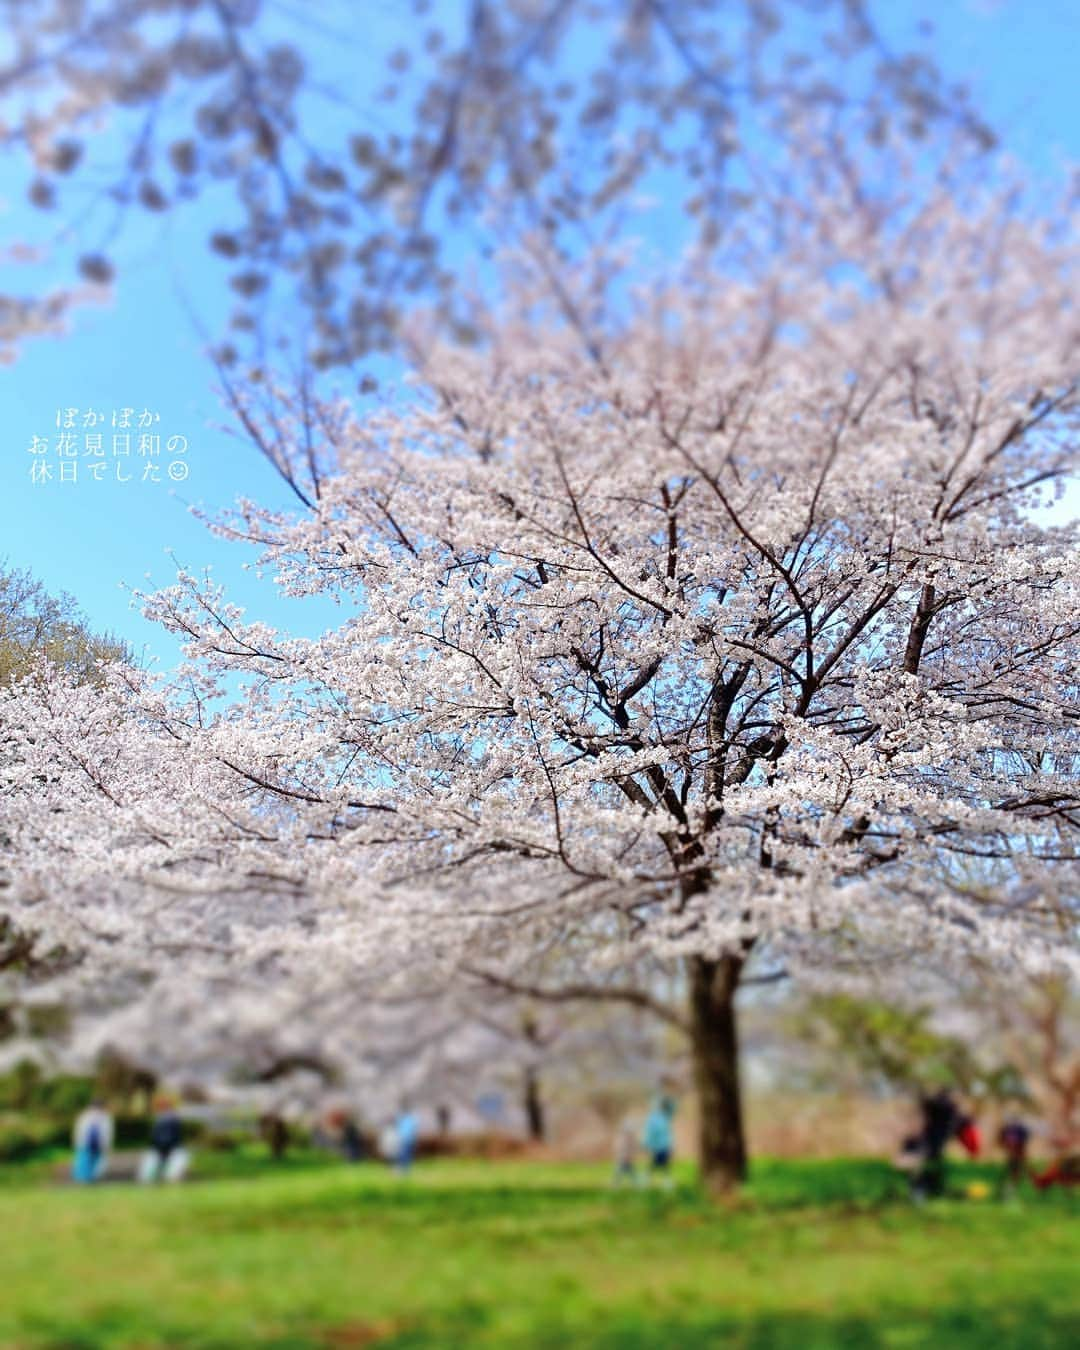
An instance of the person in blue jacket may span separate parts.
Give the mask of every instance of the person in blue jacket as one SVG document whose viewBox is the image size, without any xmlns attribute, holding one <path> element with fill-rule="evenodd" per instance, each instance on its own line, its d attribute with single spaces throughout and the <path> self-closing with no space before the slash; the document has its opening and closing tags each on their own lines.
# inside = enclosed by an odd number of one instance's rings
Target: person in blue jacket
<svg viewBox="0 0 1080 1350">
<path fill-rule="evenodd" d="M 399 1173 L 406 1174 L 410 1169 L 415 1157 L 419 1133 L 419 1123 L 416 1114 L 407 1102 L 403 1102 L 394 1124 L 395 1144 L 395 1166 Z"/>
<path fill-rule="evenodd" d="M 645 1122 L 642 1138 L 642 1143 L 649 1160 L 649 1166 L 652 1176 L 662 1179 L 665 1185 L 671 1186 L 671 1175 L 670 1170 L 673 1153 L 673 1120 L 676 1109 L 674 1099 L 662 1094 L 655 1102 Z"/>
<path fill-rule="evenodd" d="M 105 1174 L 109 1154 L 113 1140 L 113 1127 L 112 1118 L 102 1102 L 96 1099 L 78 1116 L 74 1126 L 73 1139 L 75 1154 L 72 1170 L 73 1180 L 83 1184 L 88 1184 L 98 1180 Z"/>
</svg>

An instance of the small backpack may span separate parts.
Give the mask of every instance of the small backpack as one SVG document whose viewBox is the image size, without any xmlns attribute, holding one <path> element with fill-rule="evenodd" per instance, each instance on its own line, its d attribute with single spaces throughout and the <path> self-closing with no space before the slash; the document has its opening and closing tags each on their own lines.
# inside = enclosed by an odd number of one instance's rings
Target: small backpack
<svg viewBox="0 0 1080 1350">
<path fill-rule="evenodd" d="M 981 1135 L 977 1123 L 970 1117 L 962 1120 L 955 1135 L 970 1157 L 974 1158 L 979 1156 L 981 1149 Z"/>
</svg>

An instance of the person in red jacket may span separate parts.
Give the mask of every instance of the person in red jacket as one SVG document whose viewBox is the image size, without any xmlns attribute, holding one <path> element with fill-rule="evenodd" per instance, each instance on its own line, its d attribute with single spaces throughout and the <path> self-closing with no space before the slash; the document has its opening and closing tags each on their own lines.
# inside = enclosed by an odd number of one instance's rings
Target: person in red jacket
<svg viewBox="0 0 1080 1350">
<path fill-rule="evenodd" d="M 970 1158 L 976 1158 L 980 1155 L 982 1143 L 981 1133 L 977 1121 L 971 1115 L 962 1115 L 959 1120 L 956 1131 L 956 1137 Z"/>
</svg>

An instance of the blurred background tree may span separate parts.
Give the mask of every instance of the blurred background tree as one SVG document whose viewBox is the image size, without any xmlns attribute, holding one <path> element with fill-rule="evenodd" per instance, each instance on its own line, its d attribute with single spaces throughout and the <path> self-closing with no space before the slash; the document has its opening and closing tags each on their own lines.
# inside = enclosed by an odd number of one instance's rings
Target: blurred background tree
<svg viewBox="0 0 1080 1350">
<path fill-rule="evenodd" d="M 46 662 L 62 668 L 81 683 L 98 683 L 102 665 L 115 661 L 132 661 L 132 654 L 125 644 L 112 635 L 95 633 L 70 594 L 52 595 L 29 571 L 0 562 L 0 687 L 30 676 Z M 55 1005 L 24 1004 L 15 993 L 17 983 L 27 978 L 55 975 L 73 958 L 61 948 L 42 950 L 34 933 L 16 925 L 0 911 L 0 1042 L 20 1034 L 36 1041 L 61 1035 L 67 1024 L 63 1009 Z M 0 902 L 6 883 L 0 870 Z M 5 841 L 0 824 L 0 847 Z"/>
<path fill-rule="evenodd" d="M 960 88 L 941 73 L 927 45 L 894 50 L 881 27 L 886 7 L 866 0 L 535 0 L 514 5 L 481 0 L 413 0 L 394 11 L 368 1 L 297 9 L 265 0 L 0 0 L 12 56 L 0 79 L 0 144 L 23 165 L 25 200 L 41 219 L 11 242 L 10 261 L 48 269 L 35 287 L 0 297 L 0 349 L 13 353 L 22 337 L 56 330 L 72 306 L 100 294 L 116 278 L 125 236 L 140 237 L 138 218 L 162 217 L 199 200 L 208 249 L 224 263 L 234 306 L 215 350 L 221 366 L 251 377 L 282 355 L 317 369 L 358 366 L 365 386 L 373 379 L 372 355 L 399 350 L 403 320 L 418 303 L 437 305 L 460 339 L 471 327 L 460 297 L 462 275 L 509 241 L 547 247 L 567 258 L 632 225 L 645 197 L 663 201 L 665 246 L 713 242 L 768 162 L 768 146 L 813 116 L 880 144 L 898 136 L 983 151 L 994 135 Z"/>
<path fill-rule="evenodd" d="M 96 682 L 101 665 L 114 661 L 132 661 L 132 654 L 122 641 L 110 635 L 94 632 L 72 596 L 64 593 L 53 595 L 26 569 L 17 568 L 0 561 L 0 685 L 5 685 L 32 673 L 38 662 L 47 661 L 65 670 L 81 682 Z"/>
<path fill-rule="evenodd" d="M 972 1044 L 963 1037 L 938 1030 L 933 1025 L 935 1010 L 930 1007 L 908 1008 L 880 1000 L 844 994 L 820 994 L 809 998 L 799 1017 L 803 1036 L 850 1066 L 863 1090 L 896 1092 L 917 1096 L 943 1086 L 981 1100 L 1003 1101 L 1028 1096 L 1024 1080 L 1013 1064 L 999 1060 L 1000 1042 L 993 1041 L 990 1061 L 985 1058 L 986 1042 Z"/>
</svg>

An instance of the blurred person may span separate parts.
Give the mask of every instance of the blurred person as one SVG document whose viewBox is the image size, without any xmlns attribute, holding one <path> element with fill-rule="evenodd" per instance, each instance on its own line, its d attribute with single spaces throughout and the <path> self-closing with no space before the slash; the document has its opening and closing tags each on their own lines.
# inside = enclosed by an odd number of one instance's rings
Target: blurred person
<svg viewBox="0 0 1080 1350">
<path fill-rule="evenodd" d="M 404 1176 L 409 1172 L 415 1158 L 419 1134 L 419 1123 L 415 1112 L 407 1102 L 403 1102 L 394 1124 L 394 1146 L 392 1154 L 397 1171 Z"/>
<path fill-rule="evenodd" d="M 1005 1182 L 1004 1189 L 1008 1192 L 1014 1192 L 1019 1186 L 1027 1172 L 1028 1162 L 1028 1148 L 1031 1136 L 1031 1130 L 1023 1121 L 1016 1117 L 1008 1117 L 1003 1122 L 998 1134 L 998 1143 L 1005 1156 Z"/>
<path fill-rule="evenodd" d="M 650 1177 L 659 1179 L 669 1189 L 673 1183 L 670 1170 L 673 1153 L 673 1122 L 676 1106 L 673 1098 L 665 1094 L 658 1097 L 646 1119 L 642 1135 L 642 1144 L 649 1158 Z"/>
<path fill-rule="evenodd" d="M 1060 1187 L 1069 1188 L 1080 1185 L 1080 1154 L 1063 1154 L 1041 1172 L 1033 1175 L 1032 1179 L 1036 1187 L 1041 1191 L 1050 1187 Z"/>
<path fill-rule="evenodd" d="M 982 1136 L 977 1120 L 973 1115 L 965 1114 L 959 1116 L 956 1131 L 956 1137 L 970 1158 L 974 1159 L 980 1156 L 982 1148 Z"/>
<path fill-rule="evenodd" d="M 921 1164 L 912 1177 L 912 1197 L 919 1201 L 944 1194 L 946 1181 L 946 1166 L 945 1151 L 949 1142 L 956 1134 L 961 1122 L 961 1117 L 953 1097 L 946 1087 L 922 1098 L 920 1104 L 922 1123 L 919 1139 Z"/>
<path fill-rule="evenodd" d="M 180 1182 L 186 1174 L 190 1160 L 188 1152 L 183 1146 L 184 1129 L 182 1120 L 171 1098 L 161 1097 L 155 1104 L 158 1112 L 151 1127 L 150 1138 L 150 1148 L 144 1156 L 140 1168 L 139 1179 L 146 1184 L 161 1181 Z"/>
<path fill-rule="evenodd" d="M 311 1146 L 315 1149 L 329 1150 L 335 1147 L 335 1142 L 333 1134 L 325 1117 L 316 1119 L 311 1131 L 310 1138 Z"/>
<path fill-rule="evenodd" d="M 272 1159 L 279 1162 L 285 1156 L 290 1138 L 287 1123 L 277 1112 L 268 1112 L 259 1118 L 259 1130 L 260 1134 L 269 1147 Z"/>
<path fill-rule="evenodd" d="M 346 1115 L 341 1127 L 341 1143 L 343 1155 L 348 1162 L 358 1162 L 363 1159 L 365 1151 L 363 1137 L 352 1115 Z"/>
<path fill-rule="evenodd" d="M 613 1184 L 617 1187 L 625 1183 L 636 1185 L 638 1181 L 636 1162 L 638 1147 L 638 1135 L 633 1120 L 625 1119 L 618 1128 L 615 1138 Z"/>
<path fill-rule="evenodd" d="M 340 1107 L 334 1107 L 325 1112 L 320 1129 L 320 1145 L 336 1152 L 343 1152 L 344 1146 L 344 1139 L 347 1116 L 346 1112 Z"/>
<path fill-rule="evenodd" d="M 105 1174 L 109 1154 L 113 1141 L 113 1122 L 111 1116 L 101 1100 L 95 1099 L 77 1116 L 73 1129 L 74 1159 L 72 1169 L 73 1180 L 82 1184 L 88 1184 L 101 1179 Z"/>
<path fill-rule="evenodd" d="M 398 1137 L 395 1123 L 391 1121 L 381 1130 L 378 1136 L 377 1146 L 378 1156 L 389 1163 L 393 1163 L 396 1159 L 398 1151 Z"/>
</svg>

